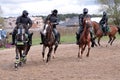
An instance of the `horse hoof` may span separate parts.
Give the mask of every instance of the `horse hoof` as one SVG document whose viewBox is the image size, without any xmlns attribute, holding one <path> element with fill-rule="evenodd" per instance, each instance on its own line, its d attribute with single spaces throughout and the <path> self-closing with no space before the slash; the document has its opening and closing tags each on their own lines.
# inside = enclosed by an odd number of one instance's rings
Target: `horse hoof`
<svg viewBox="0 0 120 80">
<path fill-rule="evenodd" d="M 43 58 L 43 61 L 45 61 L 45 58 Z"/>
<path fill-rule="evenodd" d="M 15 71 L 19 70 L 17 69 L 19 68 L 15 68 Z"/>
<path fill-rule="evenodd" d="M 26 61 L 26 58 L 23 62 L 25 65 L 27 60 Z"/>
<path fill-rule="evenodd" d="M 21 67 L 22 66 L 22 62 L 19 62 L 19 66 Z"/>
<path fill-rule="evenodd" d="M 89 55 L 86 55 L 86 57 L 89 57 Z"/>
<path fill-rule="evenodd" d="M 53 59 L 55 59 L 55 55 L 53 55 Z"/>
<path fill-rule="evenodd" d="M 14 69 L 18 69 L 18 64 L 16 62 L 14 67 L 16 68 Z"/>
</svg>

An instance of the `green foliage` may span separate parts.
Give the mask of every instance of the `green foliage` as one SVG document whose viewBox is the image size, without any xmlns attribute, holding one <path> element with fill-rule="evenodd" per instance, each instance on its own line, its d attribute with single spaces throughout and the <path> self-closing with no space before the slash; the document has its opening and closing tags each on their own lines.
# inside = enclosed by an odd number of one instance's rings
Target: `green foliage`
<svg viewBox="0 0 120 80">
<path fill-rule="evenodd" d="M 66 36 L 61 36 L 61 38 L 60 42 L 63 43 L 75 43 L 76 40 L 75 35 L 64 35 Z M 41 39 L 39 38 L 33 38 L 33 42 L 32 40 L 33 43 L 31 44 L 35 45 L 39 45 L 41 41 Z"/>
<path fill-rule="evenodd" d="M 75 35 L 68 35 L 64 36 L 61 36 L 61 41 L 59 42 L 64 43 L 75 43 L 76 41 Z"/>
<path fill-rule="evenodd" d="M 4 18 L 1 17 L 2 15 L 2 10 L 0 5 L 0 28 L 2 28 L 4 25 Z"/>
<path fill-rule="evenodd" d="M 99 11 L 107 11 L 107 12 L 110 16 L 111 17 L 114 24 L 116 25 L 120 25 L 120 0 L 97 0 L 97 2 L 101 4 L 101 10 Z"/>
</svg>

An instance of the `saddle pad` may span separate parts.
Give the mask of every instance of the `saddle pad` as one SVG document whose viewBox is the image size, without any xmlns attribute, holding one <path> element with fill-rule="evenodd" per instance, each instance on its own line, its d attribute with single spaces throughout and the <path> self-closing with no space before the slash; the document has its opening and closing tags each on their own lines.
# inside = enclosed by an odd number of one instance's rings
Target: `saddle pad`
<svg viewBox="0 0 120 80">
<path fill-rule="evenodd" d="M 16 45 L 24 45 L 24 43 L 22 42 L 17 42 Z"/>
</svg>

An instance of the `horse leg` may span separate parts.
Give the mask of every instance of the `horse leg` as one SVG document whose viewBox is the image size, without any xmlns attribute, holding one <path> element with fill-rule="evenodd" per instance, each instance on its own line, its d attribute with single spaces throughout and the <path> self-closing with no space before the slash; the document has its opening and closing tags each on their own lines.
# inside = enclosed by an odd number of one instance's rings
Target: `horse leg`
<svg viewBox="0 0 120 80">
<path fill-rule="evenodd" d="M 86 46 L 87 45 L 83 46 L 83 52 L 85 50 Z"/>
<path fill-rule="evenodd" d="M 17 69 L 18 68 L 19 60 L 19 53 L 17 48 L 17 46 L 15 50 L 16 52 L 16 57 L 15 66 L 13 66 Z"/>
<path fill-rule="evenodd" d="M 94 42 L 95 46 L 97 46 L 96 41 L 96 37 L 97 39 L 96 35 L 94 38 Z"/>
<path fill-rule="evenodd" d="M 80 58 L 80 45 L 79 47 L 78 54 L 78 58 Z"/>
<path fill-rule="evenodd" d="M 101 46 L 100 42 L 101 38 L 102 37 L 98 37 L 98 45 Z"/>
<path fill-rule="evenodd" d="M 91 48 L 90 49 L 90 44 L 88 44 L 88 51 L 86 57 L 89 57 L 89 53 Z"/>
<path fill-rule="evenodd" d="M 26 47 L 23 53 L 22 57 L 22 61 L 25 65 L 26 64 L 27 58 L 28 48 Z"/>
<path fill-rule="evenodd" d="M 116 38 L 115 36 L 114 36 L 110 44 L 111 46 L 113 42 Z"/>
<path fill-rule="evenodd" d="M 52 51 L 53 49 L 53 47 L 50 47 L 47 55 L 47 59 L 46 63 L 50 60 Z"/>
<path fill-rule="evenodd" d="M 22 50 L 19 50 L 20 55 L 20 59 L 19 66 L 22 66 L 23 58 Z"/>
<path fill-rule="evenodd" d="M 82 45 L 81 54 L 80 58 L 82 59 L 82 56 L 86 46 L 87 45 L 83 46 Z"/>
<path fill-rule="evenodd" d="M 108 44 L 112 41 L 112 37 L 110 35 L 109 38 Z"/>
<path fill-rule="evenodd" d="M 112 38 L 109 34 L 109 40 L 107 46 L 106 44 L 106 48 L 109 44 L 110 42 L 111 44 Z"/>
<path fill-rule="evenodd" d="M 29 45 L 27 45 L 26 51 L 26 55 L 27 55 L 29 51 L 31 46 Z"/>
<path fill-rule="evenodd" d="M 54 53 L 53 54 L 53 58 L 55 58 L 55 54 L 58 46 L 58 44 L 55 44 Z"/>
<path fill-rule="evenodd" d="M 44 62 L 45 60 L 45 51 L 46 47 L 43 45 L 42 55 L 43 59 Z"/>
</svg>

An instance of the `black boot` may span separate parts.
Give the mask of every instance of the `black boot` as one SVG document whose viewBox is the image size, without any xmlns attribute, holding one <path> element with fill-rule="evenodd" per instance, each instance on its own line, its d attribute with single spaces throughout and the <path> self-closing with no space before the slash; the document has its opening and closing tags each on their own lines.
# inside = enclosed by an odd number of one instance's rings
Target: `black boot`
<svg viewBox="0 0 120 80">
<path fill-rule="evenodd" d="M 32 43 L 32 37 L 33 33 L 29 34 L 29 38 L 28 36 L 29 40 L 28 42 L 31 47 Z"/>
<path fill-rule="evenodd" d="M 44 37 L 42 33 L 41 34 L 41 43 L 39 44 L 43 44 L 43 37 Z"/>
<path fill-rule="evenodd" d="M 58 37 L 59 36 L 55 35 L 55 44 L 58 44 L 59 39 L 58 41 Z"/>
<path fill-rule="evenodd" d="M 95 41 L 93 37 L 91 40 L 92 44 L 91 47 L 94 47 L 95 43 Z"/>
<path fill-rule="evenodd" d="M 15 34 L 12 34 L 12 41 L 11 45 L 15 45 Z"/>
<path fill-rule="evenodd" d="M 59 32 L 57 38 L 58 44 L 61 44 L 60 39 L 60 34 Z"/>
<path fill-rule="evenodd" d="M 90 46 L 93 47 L 94 47 L 95 43 L 95 40 L 93 36 L 92 32 L 90 32 L 92 45 Z"/>
<path fill-rule="evenodd" d="M 103 32 L 103 36 L 106 36 L 106 32 L 105 27 L 102 28 Z"/>
<path fill-rule="evenodd" d="M 79 42 L 79 38 L 80 36 L 77 32 L 76 35 L 76 43 L 78 46 Z"/>
</svg>

